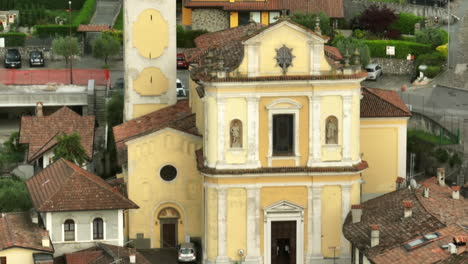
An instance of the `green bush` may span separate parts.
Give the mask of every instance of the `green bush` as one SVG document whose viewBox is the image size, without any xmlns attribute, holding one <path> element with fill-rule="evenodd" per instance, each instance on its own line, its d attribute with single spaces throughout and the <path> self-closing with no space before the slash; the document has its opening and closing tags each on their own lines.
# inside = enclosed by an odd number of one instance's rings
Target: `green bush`
<svg viewBox="0 0 468 264">
<path fill-rule="evenodd" d="M 359 39 L 363 39 L 367 37 L 369 34 L 369 32 L 365 30 L 357 29 L 355 29 L 352 34 L 352 37 Z"/>
<path fill-rule="evenodd" d="M 431 52 L 433 53 L 423 54 L 417 57 L 415 63 L 417 67 L 422 64 L 429 65 L 440 66 L 444 63 L 446 59 L 442 53 L 438 52 Z"/>
<path fill-rule="evenodd" d="M 420 16 L 418 16 L 408 13 L 400 13 L 397 18 L 397 19 L 391 26 L 391 28 L 399 30 L 402 34 L 414 34 L 414 28 L 416 23 L 421 23 L 424 21 L 424 17 Z"/>
<path fill-rule="evenodd" d="M 31 203 L 30 196 L 27 189 L 25 183 L 19 180 L 9 178 L 0 179 L 0 212 L 4 212 L 25 211 L 30 209 L 32 205 Z"/>
<path fill-rule="evenodd" d="M 195 47 L 195 45 L 194 41 L 197 37 L 206 33 L 208 32 L 205 30 L 184 30 L 182 26 L 178 25 L 177 28 L 177 47 L 182 48 L 191 48 Z"/>
<path fill-rule="evenodd" d="M 86 1 L 83 5 L 79 13 L 73 20 L 73 24 L 79 26 L 77 25 L 84 24 L 89 24 L 90 21 L 94 13 L 96 4 L 96 0 L 86 0 Z"/>
<path fill-rule="evenodd" d="M 317 14 L 303 12 L 299 12 L 291 15 L 291 20 L 299 24 L 312 30 L 314 30 L 314 29 L 316 25 L 316 18 L 318 14 L 320 21 L 320 28 L 323 35 L 330 36 L 333 34 L 329 16 L 325 13 L 321 12 Z"/>
<path fill-rule="evenodd" d="M 440 148 L 436 150 L 434 154 L 435 154 L 435 156 L 440 163 L 444 163 L 448 161 L 449 157 L 449 155 L 447 151 L 444 149 Z"/>
<path fill-rule="evenodd" d="M 371 57 L 376 57 L 385 58 L 389 56 L 386 53 L 386 46 L 395 46 L 395 58 L 402 59 L 406 59 L 407 55 L 410 54 L 418 55 L 432 52 L 432 47 L 429 45 L 418 43 L 396 40 L 365 40 L 364 43 L 369 47 L 370 51 Z"/>
<path fill-rule="evenodd" d="M 453 167 L 454 165 L 458 165 L 458 166 L 462 164 L 462 161 L 460 157 L 457 153 L 455 153 L 450 157 L 449 162 L 450 167 Z"/>
<path fill-rule="evenodd" d="M 112 29 L 110 30 L 103 31 L 102 36 L 107 35 L 112 37 L 118 40 L 119 40 L 120 44 L 123 45 L 123 31 L 121 30 Z"/>
<path fill-rule="evenodd" d="M 113 27 L 113 29 L 122 31 L 123 29 L 123 8 L 121 8 L 120 12 L 117 18 Z"/>
<path fill-rule="evenodd" d="M 429 28 L 416 32 L 415 37 L 415 41 L 419 43 L 422 43 L 427 44 L 432 46 L 432 48 L 436 48 L 436 47 L 447 43 L 448 41 L 448 34 L 445 30 L 436 28 Z"/>
<path fill-rule="evenodd" d="M 35 34 L 41 38 L 45 38 L 51 36 L 67 36 L 69 35 L 70 25 L 36 25 L 35 27 L 34 25 L 34 30 Z M 71 26 L 72 30 L 72 34 L 76 34 L 77 26 Z"/>
<path fill-rule="evenodd" d="M 432 66 L 428 66 L 428 67 L 424 72 L 425 76 L 427 76 L 429 78 L 433 78 L 438 75 L 441 71 L 441 66 L 436 66 L 430 65 Z"/>
<path fill-rule="evenodd" d="M 360 61 L 362 66 L 366 66 L 369 63 L 370 59 L 370 51 L 368 47 L 363 40 L 351 37 L 347 38 L 340 34 L 333 39 L 332 46 L 333 46 L 339 49 L 340 53 L 344 55 L 347 51 L 351 56 L 357 48 L 360 54 Z M 355 59 L 353 55 L 350 59 L 350 63 L 353 63 L 354 59 Z"/>
<path fill-rule="evenodd" d="M 68 1 L 64 0 L 31 0 L 41 4 L 46 8 L 49 9 L 67 9 L 69 8 Z M 72 9 L 81 9 L 86 0 L 72 0 Z"/>
<path fill-rule="evenodd" d="M 26 37 L 26 34 L 17 32 L 10 32 L 6 33 L 0 33 L 0 38 L 5 38 L 5 46 L 7 47 L 11 47 L 24 46 L 25 41 Z"/>
</svg>

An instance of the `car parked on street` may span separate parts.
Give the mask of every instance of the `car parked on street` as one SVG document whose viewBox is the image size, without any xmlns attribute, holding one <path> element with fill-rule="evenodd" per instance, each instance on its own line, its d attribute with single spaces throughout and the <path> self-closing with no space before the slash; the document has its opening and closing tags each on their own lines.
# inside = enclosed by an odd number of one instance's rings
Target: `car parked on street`
<svg viewBox="0 0 468 264">
<path fill-rule="evenodd" d="M 31 67 L 36 66 L 40 66 L 44 67 L 45 65 L 44 56 L 42 52 L 40 51 L 31 51 L 29 54 L 29 63 Z"/>
<path fill-rule="evenodd" d="M 195 262 L 196 260 L 196 251 L 193 243 L 182 243 L 179 248 L 178 253 L 178 261 L 181 262 Z"/>
<path fill-rule="evenodd" d="M 176 83 L 176 91 L 177 97 L 187 97 L 187 93 L 185 89 L 185 87 L 181 81 L 181 80 L 177 78 Z"/>
<path fill-rule="evenodd" d="M 188 69 L 188 65 L 189 66 L 185 56 L 183 53 L 178 53 L 177 56 L 177 69 Z"/>
<path fill-rule="evenodd" d="M 4 64 L 5 68 L 21 68 L 21 55 L 18 49 L 8 49 L 5 55 Z"/>
<path fill-rule="evenodd" d="M 383 75 L 382 67 L 378 64 L 370 64 L 366 66 L 366 70 L 368 74 L 367 78 L 365 79 L 369 80 L 373 80 L 376 81 L 379 77 Z"/>
</svg>

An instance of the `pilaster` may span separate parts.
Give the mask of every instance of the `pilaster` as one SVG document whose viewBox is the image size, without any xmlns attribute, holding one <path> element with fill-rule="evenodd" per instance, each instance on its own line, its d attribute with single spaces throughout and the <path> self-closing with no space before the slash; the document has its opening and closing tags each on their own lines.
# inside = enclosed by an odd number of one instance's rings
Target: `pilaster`
<svg viewBox="0 0 468 264">
<path fill-rule="evenodd" d="M 352 186 L 351 184 L 347 184 L 345 185 L 341 185 L 342 195 L 342 226 L 344 223 L 347 215 L 350 211 L 351 195 L 351 190 Z M 341 258 L 350 258 L 351 256 L 350 249 L 351 247 L 349 241 L 345 238 L 343 233 L 342 232 L 341 243 Z"/>
<path fill-rule="evenodd" d="M 259 140 L 258 136 L 259 132 L 259 107 L 258 109 L 259 98 L 255 97 L 247 97 L 248 122 L 247 131 L 248 136 L 247 140 L 248 158 L 248 162 L 254 167 L 260 167 L 259 156 L 258 152 L 259 150 Z"/>
<path fill-rule="evenodd" d="M 321 158 L 321 144 L 320 139 L 321 123 L 320 119 L 321 113 L 321 96 L 309 96 L 309 138 L 310 138 L 309 143 L 309 153 L 308 166 L 313 166 L 313 163 L 320 162 Z"/>
<path fill-rule="evenodd" d="M 310 209 L 308 215 L 308 245 L 307 252 L 306 263 L 311 263 L 315 260 L 319 259 L 323 259 L 323 256 L 321 250 L 322 222 L 321 224 L 322 202 L 322 186 L 312 186 L 308 188 L 308 205 Z"/>
<path fill-rule="evenodd" d="M 343 161 L 351 161 L 351 138 L 352 128 L 351 124 L 352 110 L 352 99 L 353 99 L 352 95 L 347 95 L 342 97 L 343 99 Z"/>
<path fill-rule="evenodd" d="M 245 259 L 245 264 L 260 264 L 261 260 L 259 246 L 259 222 L 257 219 L 257 213 L 260 209 L 257 201 L 259 201 L 259 190 L 258 186 L 253 188 L 247 188 L 247 250 L 247 255 Z"/>
<path fill-rule="evenodd" d="M 223 165 L 225 162 L 225 136 L 226 138 L 225 127 L 226 122 L 225 117 L 225 113 L 226 109 L 225 98 L 217 98 L 217 117 L 218 137 L 217 153 L 217 157 L 218 159 L 217 164 Z"/>
<path fill-rule="evenodd" d="M 226 201 L 227 189 L 223 188 L 217 188 L 218 206 L 218 255 L 216 259 L 216 264 L 225 264 L 230 263 L 229 259 L 226 254 L 227 239 L 226 216 L 227 218 Z"/>
</svg>

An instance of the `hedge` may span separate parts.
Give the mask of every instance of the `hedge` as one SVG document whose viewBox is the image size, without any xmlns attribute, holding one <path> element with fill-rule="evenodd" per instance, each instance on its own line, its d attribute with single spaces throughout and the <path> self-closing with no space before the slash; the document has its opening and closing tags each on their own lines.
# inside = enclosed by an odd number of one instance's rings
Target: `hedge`
<svg viewBox="0 0 468 264">
<path fill-rule="evenodd" d="M 50 9 L 67 9 L 69 8 L 68 1 L 64 0 L 32 0 L 43 5 L 45 8 Z M 72 9 L 80 10 L 86 0 L 72 0 Z"/>
<path fill-rule="evenodd" d="M 371 57 L 387 58 L 386 51 L 387 46 L 395 46 L 395 54 L 394 58 L 402 59 L 406 59 L 407 55 L 410 54 L 416 55 L 416 57 L 421 54 L 431 53 L 433 51 L 430 45 L 423 44 L 419 43 L 410 42 L 397 40 L 364 40 L 365 44 L 367 44 L 370 50 Z"/>
<path fill-rule="evenodd" d="M 15 47 L 24 46 L 26 37 L 26 34 L 17 32 L 10 32 L 8 33 L 0 33 L 0 38 L 5 38 L 5 46 L 8 47 Z"/>
<path fill-rule="evenodd" d="M 428 66 L 426 70 L 425 69 L 424 73 L 428 78 L 434 78 L 436 76 L 441 72 L 441 66 Z"/>
<path fill-rule="evenodd" d="M 78 15 L 74 18 L 73 23 L 75 25 L 85 24 L 89 24 L 90 21 L 94 13 L 96 4 L 96 0 L 86 0 L 86 1 L 83 5 Z"/>
<path fill-rule="evenodd" d="M 34 26 L 35 33 L 38 37 L 42 38 L 45 38 L 51 36 L 67 36 L 69 35 L 70 25 L 58 25 L 52 24 L 54 25 L 38 25 Z M 72 34 L 76 34 L 77 26 L 71 26 L 72 28 Z"/>
<path fill-rule="evenodd" d="M 205 30 L 184 30 L 182 26 L 178 25 L 177 28 L 177 47 L 180 48 L 194 48 L 195 46 L 194 39 L 203 34 L 207 33 L 207 31 Z"/>
<path fill-rule="evenodd" d="M 400 13 L 398 16 L 397 20 L 391 25 L 391 28 L 399 30 L 402 34 L 409 34 L 413 35 L 414 33 L 415 24 L 417 23 L 421 23 L 424 21 L 424 17 L 420 16 L 418 16 L 408 13 Z"/>
</svg>

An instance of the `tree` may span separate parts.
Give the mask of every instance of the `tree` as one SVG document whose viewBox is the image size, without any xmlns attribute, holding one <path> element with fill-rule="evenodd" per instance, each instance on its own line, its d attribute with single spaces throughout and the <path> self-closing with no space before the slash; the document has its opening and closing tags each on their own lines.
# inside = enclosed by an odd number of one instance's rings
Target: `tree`
<svg viewBox="0 0 468 264">
<path fill-rule="evenodd" d="M 364 41 L 356 38 L 350 37 L 344 37 L 343 35 L 339 35 L 334 38 L 332 45 L 333 46 L 337 48 L 338 48 L 340 52 L 343 56 L 347 53 L 352 56 L 356 49 L 358 49 L 360 56 L 360 61 L 362 66 L 366 66 L 369 63 L 370 59 L 370 52 L 369 48 L 364 42 Z M 353 59 L 349 61 L 352 63 Z"/>
<path fill-rule="evenodd" d="M 111 99 L 108 102 L 106 108 L 106 118 L 107 124 L 110 129 L 108 131 L 108 137 L 107 148 L 105 152 L 106 158 L 106 163 L 110 166 L 105 166 L 109 168 L 106 172 L 107 175 L 114 175 L 122 170 L 121 169 L 118 163 L 117 152 L 113 132 L 111 128 L 120 124 L 123 122 L 124 96 L 122 93 L 118 93 L 113 94 Z"/>
<path fill-rule="evenodd" d="M 323 35 L 331 36 L 333 33 L 332 29 L 330 25 L 330 18 L 323 12 L 321 12 L 317 14 L 301 12 L 299 12 L 291 15 L 291 20 L 295 22 L 312 30 L 314 30 L 316 25 L 316 19 L 318 14 L 320 21 L 320 27 Z"/>
<path fill-rule="evenodd" d="M 76 164 L 80 166 L 84 164 L 87 157 L 86 152 L 84 148 L 81 144 L 81 138 L 78 133 L 75 132 L 69 135 L 64 133 L 56 136 L 57 144 L 53 151 L 54 153 L 54 161 L 59 160 L 57 159 L 63 158 Z"/>
<path fill-rule="evenodd" d="M 359 21 L 360 26 L 364 29 L 366 29 L 376 34 L 383 35 L 389 29 L 391 25 L 397 18 L 393 10 L 384 6 L 380 8 L 376 5 L 371 5 L 365 10 L 363 12 L 360 16 Z"/>
<path fill-rule="evenodd" d="M 31 207 L 31 202 L 29 194 L 25 185 L 22 181 L 14 178 L 5 178 L 0 180 L 0 212 L 4 212 L 23 211 L 29 210 Z"/>
<path fill-rule="evenodd" d="M 92 52 L 94 57 L 104 59 L 105 64 L 107 67 L 107 61 L 109 57 L 118 54 L 121 48 L 120 41 L 108 34 L 104 34 L 99 38 L 95 39 L 92 46 Z"/>
<path fill-rule="evenodd" d="M 10 135 L 9 139 L 5 142 L 4 142 L 2 147 L 0 150 L 0 169 L 14 164 L 19 163 L 23 161 L 25 156 L 26 146 L 22 144 L 19 144 L 19 132 L 15 132 Z"/>
<path fill-rule="evenodd" d="M 68 64 L 68 60 L 71 56 L 79 54 L 79 44 L 77 38 L 73 37 L 61 37 L 54 39 L 52 42 L 52 48 L 53 52 L 59 55 L 64 57 L 66 61 L 66 64 Z"/>
<path fill-rule="evenodd" d="M 435 48 L 438 46 L 445 44 L 448 42 L 448 33 L 444 30 L 436 28 L 427 28 L 416 32 L 415 38 L 416 42 L 422 43 L 424 44 L 428 44 Z"/>
</svg>

